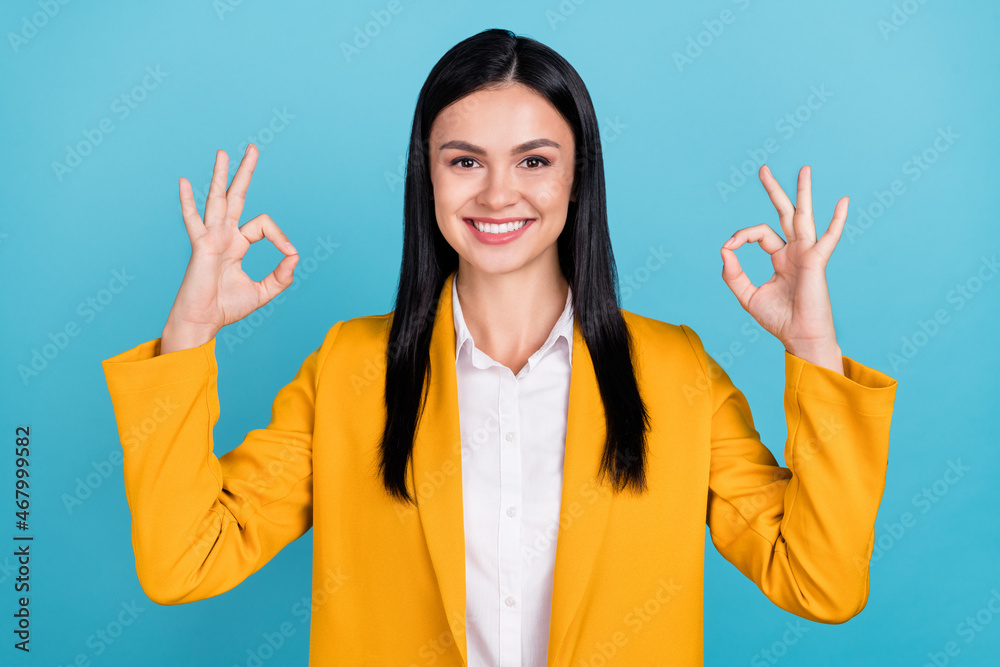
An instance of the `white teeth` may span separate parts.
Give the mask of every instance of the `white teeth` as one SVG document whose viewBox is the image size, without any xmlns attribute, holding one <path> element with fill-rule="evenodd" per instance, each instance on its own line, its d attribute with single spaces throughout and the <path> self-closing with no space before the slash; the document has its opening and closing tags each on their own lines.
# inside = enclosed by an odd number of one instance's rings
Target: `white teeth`
<svg viewBox="0 0 1000 667">
<path fill-rule="evenodd" d="M 519 229 L 527 223 L 527 219 L 516 222 L 497 224 L 487 223 L 483 223 L 476 221 L 472 221 L 474 226 L 480 231 L 482 232 L 494 234 L 500 234 Z"/>
</svg>

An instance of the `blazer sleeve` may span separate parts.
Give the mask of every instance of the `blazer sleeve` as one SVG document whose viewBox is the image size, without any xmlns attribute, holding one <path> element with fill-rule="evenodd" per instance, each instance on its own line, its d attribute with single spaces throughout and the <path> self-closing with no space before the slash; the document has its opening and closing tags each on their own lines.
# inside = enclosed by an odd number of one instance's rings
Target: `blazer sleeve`
<svg viewBox="0 0 1000 667">
<path fill-rule="evenodd" d="M 327 353 L 343 321 L 330 328 L 322 345 L 307 357 L 292 380 L 276 393 L 268 427 L 249 431 L 239 445 L 218 459 L 213 452 L 213 428 L 220 416 L 214 338 L 201 346 L 159 355 L 161 338 L 153 339 L 102 362 L 123 449 L 124 490 L 132 518 L 131 534 L 139 582 L 151 601 L 164 605 L 179 604 L 215 596 L 233 588 L 269 561 L 282 547 L 304 534 L 312 526 L 312 440 L 317 383 Z"/>
<path fill-rule="evenodd" d="M 874 526 L 885 483 L 891 418 L 897 381 L 844 355 L 844 376 L 785 352 L 784 408 L 788 434 L 784 451 L 786 467 L 780 466 L 760 440 L 746 399 L 715 360 L 707 354 L 694 330 L 684 326 L 709 386 L 711 421 L 711 458 L 706 522 L 715 548 L 779 607 L 812 621 L 841 624 L 859 613 L 866 605 L 869 589 L 869 563 L 874 543 Z"/>
</svg>

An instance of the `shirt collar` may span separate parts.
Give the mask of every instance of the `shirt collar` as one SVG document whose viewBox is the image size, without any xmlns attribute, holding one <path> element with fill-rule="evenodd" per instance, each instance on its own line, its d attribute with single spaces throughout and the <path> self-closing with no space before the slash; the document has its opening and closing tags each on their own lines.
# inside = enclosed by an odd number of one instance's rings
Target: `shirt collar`
<svg viewBox="0 0 1000 667">
<path fill-rule="evenodd" d="M 539 350 L 532 354 L 528 361 L 529 370 L 546 351 L 561 340 L 565 341 L 566 349 L 571 359 L 574 318 L 574 312 L 572 302 L 572 288 L 568 287 L 566 300 L 563 311 L 550 332 L 548 337 Z M 457 274 L 452 281 L 452 300 L 456 347 L 456 362 L 463 348 L 467 348 L 470 354 L 474 347 L 474 341 L 465 323 L 457 293 Z M 474 354 L 473 363 L 478 360 Z"/>
</svg>

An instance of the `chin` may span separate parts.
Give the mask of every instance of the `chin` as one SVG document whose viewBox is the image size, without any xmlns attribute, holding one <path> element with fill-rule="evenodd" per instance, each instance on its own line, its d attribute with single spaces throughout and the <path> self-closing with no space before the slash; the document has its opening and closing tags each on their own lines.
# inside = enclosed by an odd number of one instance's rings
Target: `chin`
<svg viewBox="0 0 1000 667">
<path fill-rule="evenodd" d="M 492 257 L 484 257 L 482 253 L 477 253 L 474 257 L 467 254 L 459 253 L 464 263 L 472 267 L 474 271 L 486 274 L 500 275 L 515 272 L 530 264 L 534 257 L 526 257 L 519 253 L 502 254 L 498 253 Z"/>
</svg>

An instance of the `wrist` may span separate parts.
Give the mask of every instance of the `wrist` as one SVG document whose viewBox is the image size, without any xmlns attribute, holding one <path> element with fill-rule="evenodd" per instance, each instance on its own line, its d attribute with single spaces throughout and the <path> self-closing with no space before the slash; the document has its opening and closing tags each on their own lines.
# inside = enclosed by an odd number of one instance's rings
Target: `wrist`
<svg viewBox="0 0 1000 667">
<path fill-rule="evenodd" d="M 160 354 L 165 354 L 174 351 L 202 346 L 214 338 L 218 332 L 210 328 L 193 326 L 188 324 L 178 323 L 168 319 L 161 334 Z"/>
<path fill-rule="evenodd" d="M 785 345 L 786 351 L 795 356 L 808 362 L 834 371 L 843 374 L 843 356 L 842 351 L 837 342 L 819 345 L 795 346 Z"/>
</svg>

